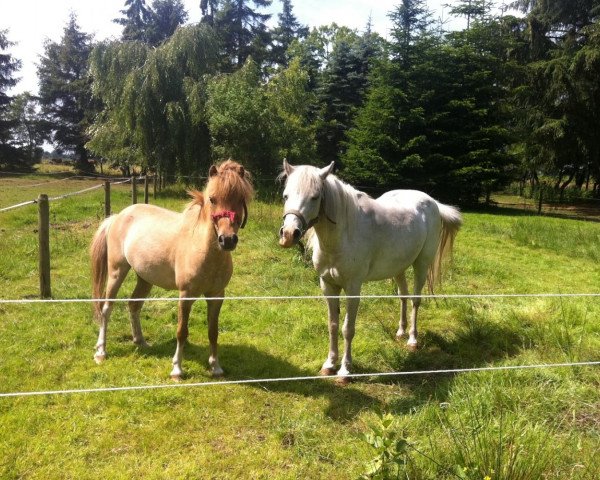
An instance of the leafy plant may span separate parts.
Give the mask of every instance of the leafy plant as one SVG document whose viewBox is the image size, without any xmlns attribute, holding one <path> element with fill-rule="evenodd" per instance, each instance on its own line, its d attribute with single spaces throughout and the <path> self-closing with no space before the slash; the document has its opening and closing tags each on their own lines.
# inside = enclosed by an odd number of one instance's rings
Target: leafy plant
<svg viewBox="0 0 600 480">
<path fill-rule="evenodd" d="M 359 478 L 370 479 L 385 480 L 395 478 L 399 478 L 404 472 L 409 459 L 407 450 L 409 446 L 408 441 L 398 429 L 397 421 L 394 416 L 388 413 L 380 416 L 379 421 L 376 425 L 371 425 L 371 431 L 365 435 L 365 439 L 370 446 L 375 450 L 376 456 L 369 462 L 367 472 Z"/>
</svg>

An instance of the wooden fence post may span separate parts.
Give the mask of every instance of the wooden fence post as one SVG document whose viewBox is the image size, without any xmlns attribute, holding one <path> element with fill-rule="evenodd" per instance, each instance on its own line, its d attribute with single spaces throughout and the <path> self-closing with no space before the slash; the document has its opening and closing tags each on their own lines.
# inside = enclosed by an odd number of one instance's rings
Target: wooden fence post
<svg viewBox="0 0 600 480">
<path fill-rule="evenodd" d="M 45 194 L 40 194 L 37 200 L 39 216 L 38 217 L 39 256 L 39 272 L 40 294 L 40 298 L 51 298 L 50 263 L 49 232 L 49 207 L 48 196 Z"/>
<path fill-rule="evenodd" d="M 149 203 L 149 187 L 148 182 L 149 182 L 148 178 L 148 174 L 146 173 L 144 177 L 144 203 L 147 204 Z"/>
<path fill-rule="evenodd" d="M 156 173 L 152 176 L 153 190 L 153 199 L 156 199 L 157 187 L 157 173 Z"/>
<path fill-rule="evenodd" d="M 132 176 L 131 179 L 132 190 L 131 191 L 132 200 L 132 204 L 136 204 L 137 202 L 137 180 L 135 176 Z"/>
<path fill-rule="evenodd" d="M 104 208 L 105 218 L 109 217 L 111 214 L 111 198 L 110 185 L 110 181 L 106 180 L 104 183 L 105 203 Z"/>
</svg>

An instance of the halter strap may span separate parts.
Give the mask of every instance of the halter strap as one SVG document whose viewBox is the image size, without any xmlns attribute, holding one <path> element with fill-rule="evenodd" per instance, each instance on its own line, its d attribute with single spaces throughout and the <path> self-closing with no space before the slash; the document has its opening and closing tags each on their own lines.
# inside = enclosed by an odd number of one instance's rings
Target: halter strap
<svg viewBox="0 0 600 480">
<path fill-rule="evenodd" d="M 237 214 L 233 211 L 228 210 L 224 210 L 211 215 L 213 222 L 217 222 L 220 218 L 229 218 L 230 222 L 233 223 L 236 221 Z M 247 206 L 245 200 L 243 203 L 243 211 L 244 213 L 243 218 L 240 224 L 240 228 L 244 228 L 246 224 L 248 216 Z"/>
<path fill-rule="evenodd" d="M 300 221 L 302 225 L 302 235 L 310 228 L 318 222 L 319 218 L 318 216 L 308 222 L 300 211 L 293 209 L 285 211 L 283 215 L 283 220 L 289 214 L 295 215 Z"/>
</svg>

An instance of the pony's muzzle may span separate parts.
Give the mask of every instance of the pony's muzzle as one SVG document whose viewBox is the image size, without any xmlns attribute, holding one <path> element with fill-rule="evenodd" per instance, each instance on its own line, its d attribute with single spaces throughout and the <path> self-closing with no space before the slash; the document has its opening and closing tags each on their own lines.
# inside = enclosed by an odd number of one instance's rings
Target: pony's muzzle
<svg viewBox="0 0 600 480">
<path fill-rule="evenodd" d="M 218 241 L 220 248 L 227 251 L 231 251 L 235 249 L 238 242 L 238 237 L 236 234 L 228 235 L 224 235 L 222 234 L 218 236 Z"/>
<path fill-rule="evenodd" d="M 284 227 L 280 228 L 279 235 L 279 244 L 284 247 L 287 248 L 291 247 L 297 244 L 302 236 L 302 231 L 298 228 Z"/>
</svg>

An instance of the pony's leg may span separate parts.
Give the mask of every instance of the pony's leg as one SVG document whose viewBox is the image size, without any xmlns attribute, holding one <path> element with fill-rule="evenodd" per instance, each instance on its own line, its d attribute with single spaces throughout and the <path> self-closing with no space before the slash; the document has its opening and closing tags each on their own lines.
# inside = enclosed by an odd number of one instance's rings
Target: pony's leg
<svg viewBox="0 0 600 480">
<path fill-rule="evenodd" d="M 140 312 L 144 303 L 143 301 L 130 301 L 129 303 L 130 319 L 132 331 L 132 339 L 135 344 L 146 348 L 148 345 L 145 340 L 143 335 L 140 320 Z M 137 276 L 137 282 L 132 294 L 132 299 L 142 298 L 146 298 L 151 290 L 152 285 L 141 278 L 142 277 Z"/>
<path fill-rule="evenodd" d="M 170 375 L 172 379 L 176 381 L 180 380 L 183 374 L 182 368 L 181 366 L 182 362 L 184 345 L 188 337 L 188 324 L 190 312 L 194 301 L 185 299 L 185 296 L 180 294 L 178 313 L 177 345 L 175 354 L 173 358 L 173 368 Z"/>
<path fill-rule="evenodd" d="M 401 315 L 398 329 L 396 335 L 396 339 L 398 340 L 404 336 L 406 332 L 407 326 L 407 302 L 408 288 L 406 279 L 405 272 L 403 272 L 394 278 L 394 279 L 398 287 L 398 293 L 401 297 Z"/>
<path fill-rule="evenodd" d="M 113 302 L 105 301 L 101 310 L 99 336 L 95 347 L 96 351 L 94 357 L 95 363 L 100 363 L 104 361 L 106 357 L 106 339 L 107 329 L 113 306 Z M 115 298 L 130 268 L 129 264 L 125 264 L 114 267 L 109 267 L 109 271 L 106 290 L 106 299 L 111 299 Z"/>
<path fill-rule="evenodd" d="M 345 349 L 338 375 L 343 376 L 349 374 L 352 364 L 352 351 L 351 353 L 352 342 L 355 332 L 355 323 L 358 311 L 360 299 L 358 298 L 346 298 L 346 315 L 342 330 L 344 338 Z M 361 286 L 359 283 L 358 285 L 353 285 L 345 288 L 346 295 L 349 297 L 355 296 L 356 297 L 360 296 Z M 347 380 L 342 379 L 345 383 Z"/>
<path fill-rule="evenodd" d="M 217 350 L 218 346 L 217 339 L 218 341 L 218 319 L 223 300 L 207 300 L 208 335 L 210 347 L 209 365 L 211 374 L 214 377 L 221 377 L 224 373 L 219 363 Z M 223 297 L 225 292 L 221 292 L 213 296 L 215 297 Z"/>
<path fill-rule="evenodd" d="M 413 351 L 417 349 L 417 315 L 421 302 L 421 298 L 412 298 L 412 309 L 410 321 L 409 336 L 407 343 L 408 348 Z M 424 265 L 417 263 L 413 264 L 414 270 L 414 296 L 422 295 L 421 294 L 427 278 L 428 269 L 428 265 Z"/>
<path fill-rule="evenodd" d="M 338 358 L 338 335 L 340 308 L 340 302 L 339 298 L 327 298 L 328 312 L 329 346 L 329 354 L 320 371 L 320 375 L 334 375 L 336 372 L 336 366 Z M 324 296 L 339 296 L 341 288 L 330 284 L 321 279 L 320 282 Z"/>
</svg>

